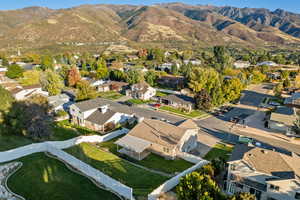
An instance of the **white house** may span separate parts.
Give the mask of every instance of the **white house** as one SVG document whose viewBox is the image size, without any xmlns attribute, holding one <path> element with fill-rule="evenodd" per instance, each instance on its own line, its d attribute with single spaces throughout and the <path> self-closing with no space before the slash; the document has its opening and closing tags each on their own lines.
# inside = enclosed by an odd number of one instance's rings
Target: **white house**
<svg viewBox="0 0 300 200">
<path fill-rule="evenodd" d="M 258 63 L 257 66 L 268 66 L 272 67 L 273 65 L 273 67 L 278 66 L 278 64 L 272 61 L 263 61 L 265 62 Z"/>
<path fill-rule="evenodd" d="M 15 99 L 18 100 L 24 100 L 34 95 L 39 94 L 44 96 L 48 96 L 48 92 L 43 91 L 40 85 L 38 83 L 37 85 L 25 86 L 18 86 L 10 91 Z"/>
<path fill-rule="evenodd" d="M 125 136 L 116 141 L 116 145 L 123 147 L 119 152 L 127 155 L 135 159 L 139 160 L 143 159 L 151 153 L 154 153 L 169 159 L 174 159 L 182 152 L 188 152 L 192 150 L 197 146 L 197 142 L 198 126 L 191 120 L 186 120 L 176 126 L 159 120 L 145 119 L 137 125 Z"/>
<path fill-rule="evenodd" d="M 227 184 L 226 191 L 230 195 L 241 192 L 248 192 L 256 196 L 256 200 L 295 200 L 300 199 L 300 172 L 299 168 L 300 164 L 300 157 L 294 153 L 285 154 L 270 150 L 241 144 L 239 145 L 235 145 L 235 147 L 228 162 Z"/>
<path fill-rule="evenodd" d="M 239 60 L 235 62 L 233 63 L 235 64 L 233 64 L 236 69 L 243 69 L 247 68 L 251 65 L 250 62 L 246 61 Z"/>
<path fill-rule="evenodd" d="M 182 62 L 186 65 L 190 63 L 190 64 L 195 65 L 201 65 L 202 61 L 201 63 L 201 60 L 195 59 L 191 59 L 189 60 L 185 60 Z"/>
<path fill-rule="evenodd" d="M 66 94 L 59 94 L 61 95 L 52 96 L 48 97 L 48 100 L 49 104 L 52 108 L 54 112 L 56 112 L 60 110 L 68 110 L 69 106 L 74 102 L 72 102 L 70 97 Z"/>
<path fill-rule="evenodd" d="M 70 114 L 72 118 L 73 123 L 94 130 L 94 131 L 105 132 L 109 126 L 113 126 L 119 123 L 124 123 L 130 121 L 134 116 L 132 111 L 126 106 L 119 104 L 115 102 L 99 98 L 94 99 L 72 104 L 70 107 Z"/>
<path fill-rule="evenodd" d="M 178 63 L 164 63 L 156 67 L 158 70 L 163 71 L 168 71 L 166 70 L 170 71 L 171 70 L 173 65 L 174 65 L 178 68 L 180 68 L 180 64 Z"/>
<path fill-rule="evenodd" d="M 132 85 L 130 89 L 126 90 L 126 96 L 131 96 L 132 98 L 144 100 L 150 100 L 151 97 L 155 96 L 156 92 L 157 91 L 146 83 L 144 82 L 142 83 L 140 83 Z"/>
</svg>

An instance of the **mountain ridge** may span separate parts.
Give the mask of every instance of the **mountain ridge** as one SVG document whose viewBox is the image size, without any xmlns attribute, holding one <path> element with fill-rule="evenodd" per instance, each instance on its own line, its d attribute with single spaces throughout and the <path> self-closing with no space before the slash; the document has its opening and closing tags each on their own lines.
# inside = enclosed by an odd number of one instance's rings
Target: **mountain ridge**
<svg viewBox="0 0 300 200">
<path fill-rule="evenodd" d="M 114 42 L 124 41 L 138 45 L 136 46 L 154 42 L 163 46 L 168 43 L 173 42 L 181 42 L 187 44 L 204 46 L 221 45 L 235 45 L 249 47 L 266 47 L 270 46 L 287 47 L 295 47 L 300 46 L 300 14 L 294 13 L 280 9 L 272 11 L 264 8 L 238 8 L 230 6 L 219 7 L 211 5 L 192 5 L 180 3 L 164 3 L 166 4 L 142 5 L 115 5 L 109 4 L 83 5 L 65 9 L 52 9 L 44 7 L 29 7 L 21 9 L 0 11 L 0 47 L 3 51 L 9 47 L 36 48 L 53 44 L 74 42 L 81 43 Z"/>
</svg>

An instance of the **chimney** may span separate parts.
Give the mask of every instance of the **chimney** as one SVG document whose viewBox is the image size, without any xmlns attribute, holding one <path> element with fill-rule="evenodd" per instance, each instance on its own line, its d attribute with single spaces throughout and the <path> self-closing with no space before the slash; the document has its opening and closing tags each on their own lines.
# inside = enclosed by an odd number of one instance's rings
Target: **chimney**
<svg viewBox="0 0 300 200">
<path fill-rule="evenodd" d="M 105 106 L 102 106 L 101 105 L 100 110 L 102 114 L 106 113 L 108 109 L 108 105 L 103 105 Z"/>
</svg>

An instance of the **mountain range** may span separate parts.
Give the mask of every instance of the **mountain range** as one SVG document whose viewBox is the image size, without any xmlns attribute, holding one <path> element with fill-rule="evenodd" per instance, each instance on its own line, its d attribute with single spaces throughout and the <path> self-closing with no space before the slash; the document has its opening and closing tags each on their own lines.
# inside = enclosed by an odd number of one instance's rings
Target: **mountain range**
<svg viewBox="0 0 300 200">
<path fill-rule="evenodd" d="M 29 7 L 24 9 L 0 11 L 0 49 L 4 50 L 12 48 L 45 48 L 53 46 L 74 43 L 82 45 L 102 44 L 106 44 L 110 42 L 124 42 L 140 46 L 147 44 L 173 45 L 197 45 L 201 46 L 224 45 L 234 45 L 248 47 L 279 47 L 296 48 L 300 46 L 300 14 L 293 13 L 279 9 L 272 11 L 262 8 L 239 8 L 226 6 L 221 7 L 206 5 L 191 5 L 180 3 L 169 3 L 167 4 L 157 4 L 149 6 L 121 5 L 83 5 L 67 9 L 59 9 L 55 10 L 43 7 Z"/>
</svg>

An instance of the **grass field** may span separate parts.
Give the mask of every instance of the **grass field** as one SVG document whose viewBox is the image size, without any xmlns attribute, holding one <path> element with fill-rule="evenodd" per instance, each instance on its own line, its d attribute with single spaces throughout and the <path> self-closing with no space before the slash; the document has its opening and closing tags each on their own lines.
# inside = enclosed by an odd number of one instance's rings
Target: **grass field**
<svg viewBox="0 0 300 200">
<path fill-rule="evenodd" d="M 13 134 L 9 135 L 1 135 L 0 133 L 0 151 L 4 151 L 15 148 L 33 143 L 39 141 L 34 141 L 29 138 L 24 137 Z M 71 129 L 65 128 L 62 125 L 62 123 L 55 123 L 53 126 L 53 133 L 50 139 L 48 140 L 57 141 L 61 141 L 73 138 L 78 136 L 78 135 L 75 131 Z"/>
<path fill-rule="evenodd" d="M 189 113 L 184 112 L 178 109 L 168 106 L 163 106 L 158 109 L 166 111 L 176 114 L 189 118 L 193 118 L 202 116 L 206 114 L 205 112 L 197 110 L 193 110 Z"/>
<path fill-rule="evenodd" d="M 119 138 L 112 140 L 111 140 L 107 142 L 100 143 L 100 148 L 102 148 L 108 150 L 116 155 L 117 155 L 125 159 L 135 163 L 146 167 L 152 169 L 167 173 L 172 174 L 183 171 L 188 168 L 192 166 L 193 166 L 193 164 L 182 159 L 171 160 L 167 160 L 159 155 L 153 154 L 148 155 L 147 157 L 140 161 L 131 158 L 125 155 L 123 155 L 117 152 L 117 145 L 113 143 Z"/>
<path fill-rule="evenodd" d="M 205 159 L 210 161 L 216 158 L 222 158 L 226 160 L 228 160 L 230 155 L 229 155 L 232 151 L 233 150 L 233 146 L 231 145 L 220 144 L 216 144 L 205 156 L 204 159 Z"/>
<path fill-rule="evenodd" d="M 99 149 L 93 144 L 82 143 L 82 144 L 70 148 L 65 151 L 86 163 L 99 170 L 111 177 L 115 179 L 132 188 L 135 196 L 141 196 L 145 197 L 152 191 L 168 179 L 168 178 L 148 171 L 135 166 L 113 154 Z"/>
<path fill-rule="evenodd" d="M 115 91 L 110 91 L 106 92 L 100 92 L 98 93 L 98 97 L 99 97 L 111 100 L 115 100 L 120 98 L 125 95 L 123 95 Z"/>
<path fill-rule="evenodd" d="M 106 200 L 117 200 L 119 198 L 110 192 L 100 189 L 87 178 L 69 170 L 62 162 L 48 157 L 42 153 L 34 154 L 18 160 L 22 162 L 23 166 L 14 174 L 8 179 L 8 187 L 14 192 L 20 195 L 26 199 L 35 200 L 65 200 L 69 199 L 76 200 L 97 200 L 101 199 Z"/>
</svg>

